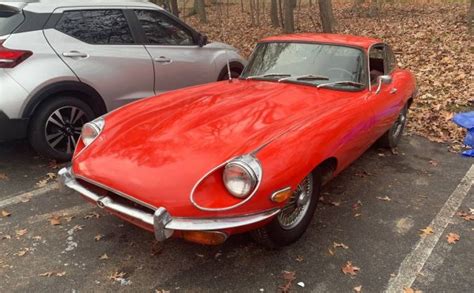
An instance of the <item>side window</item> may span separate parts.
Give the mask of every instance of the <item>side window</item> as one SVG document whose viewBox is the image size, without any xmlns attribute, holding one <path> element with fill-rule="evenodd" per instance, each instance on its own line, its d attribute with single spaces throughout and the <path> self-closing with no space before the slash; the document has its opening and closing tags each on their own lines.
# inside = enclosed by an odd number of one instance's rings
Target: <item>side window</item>
<svg viewBox="0 0 474 293">
<path fill-rule="evenodd" d="M 134 42 L 128 23 L 122 11 L 118 9 L 106 9 L 102 10 L 87 10 L 65 11 L 56 26 L 56 29 L 70 36 L 90 44 L 133 44 Z"/>
<path fill-rule="evenodd" d="M 397 65 L 396 58 L 391 48 L 388 45 L 385 47 L 386 51 L 386 60 L 387 72 L 390 73 L 395 69 Z"/>
<path fill-rule="evenodd" d="M 190 31 L 180 24 L 162 13 L 154 10 L 134 10 L 144 31 L 148 43 L 154 45 L 194 45 L 193 37 Z"/>
<path fill-rule="evenodd" d="M 378 77 L 385 74 L 385 67 L 384 60 L 385 56 L 384 51 L 384 47 L 382 46 L 374 46 L 376 47 L 372 47 L 369 53 L 370 75 L 370 77 L 372 84 L 376 81 Z"/>
</svg>

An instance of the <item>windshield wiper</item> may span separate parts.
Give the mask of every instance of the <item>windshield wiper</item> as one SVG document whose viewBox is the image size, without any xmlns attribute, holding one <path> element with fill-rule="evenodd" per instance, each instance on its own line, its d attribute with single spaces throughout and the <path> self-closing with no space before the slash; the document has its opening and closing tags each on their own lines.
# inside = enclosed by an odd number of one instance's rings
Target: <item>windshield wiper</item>
<svg viewBox="0 0 474 293">
<path fill-rule="evenodd" d="M 294 79 L 298 81 L 304 81 L 323 80 L 328 80 L 330 79 L 326 76 L 318 75 L 306 74 L 308 75 L 304 75 L 292 77 L 291 76 L 289 77 L 282 78 L 278 80 L 279 82 L 289 80 Z"/>
<path fill-rule="evenodd" d="M 282 73 L 273 73 L 269 74 L 259 75 L 254 76 L 250 76 L 245 79 L 255 79 L 259 78 L 276 77 L 290 77 L 291 75 L 292 74 Z"/>
<path fill-rule="evenodd" d="M 336 81 L 338 82 L 333 82 L 320 84 L 316 87 L 319 88 L 331 86 L 338 85 L 348 85 L 353 86 L 362 87 L 365 85 L 363 84 L 358 82 L 350 81 Z"/>
</svg>

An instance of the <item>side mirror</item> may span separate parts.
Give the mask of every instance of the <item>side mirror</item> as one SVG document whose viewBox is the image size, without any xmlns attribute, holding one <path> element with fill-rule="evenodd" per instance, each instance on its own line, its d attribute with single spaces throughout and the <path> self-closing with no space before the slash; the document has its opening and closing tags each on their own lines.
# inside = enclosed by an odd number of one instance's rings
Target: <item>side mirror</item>
<svg viewBox="0 0 474 293">
<path fill-rule="evenodd" d="M 382 75 L 377 78 L 378 84 L 378 85 L 377 89 L 375 93 L 378 94 L 381 90 L 383 84 L 390 84 L 392 81 L 392 77 L 389 75 Z"/>
<path fill-rule="evenodd" d="M 198 37 L 198 46 L 201 47 L 205 46 L 208 42 L 208 37 L 205 35 L 199 34 Z"/>
</svg>

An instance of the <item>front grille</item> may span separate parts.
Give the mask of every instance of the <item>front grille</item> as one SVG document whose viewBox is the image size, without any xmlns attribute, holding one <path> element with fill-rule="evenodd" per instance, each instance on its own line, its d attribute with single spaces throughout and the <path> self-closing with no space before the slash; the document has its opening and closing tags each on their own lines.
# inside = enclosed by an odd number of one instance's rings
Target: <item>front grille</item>
<svg viewBox="0 0 474 293">
<path fill-rule="evenodd" d="M 109 190 L 103 188 L 97 185 L 91 183 L 87 181 L 81 179 L 77 179 L 78 183 L 80 184 L 91 191 L 97 194 L 102 196 L 106 196 L 110 198 L 114 201 L 120 204 L 138 209 L 146 213 L 153 214 L 154 210 L 150 208 L 129 199 L 123 196 Z"/>
</svg>

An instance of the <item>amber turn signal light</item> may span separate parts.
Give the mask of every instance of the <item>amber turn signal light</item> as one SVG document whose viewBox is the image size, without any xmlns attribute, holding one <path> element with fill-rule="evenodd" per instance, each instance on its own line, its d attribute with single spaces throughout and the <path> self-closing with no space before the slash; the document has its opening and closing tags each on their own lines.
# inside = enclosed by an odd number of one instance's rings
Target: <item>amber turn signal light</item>
<svg viewBox="0 0 474 293">
<path fill-rule="evenodd" d="M 284 202 L 292 196 L 293 192 L 291 189 L 291 187 L 286 187 L 286 188 L 279 190 L 275 192 L 271 195 L 271 199 L 273 202 L 280 203 Z"/>
<path fill-rule="evenodd" d="M 182 234 L 183 238 L 188 241 L 206 245 L 218 245 L 224 243 L 227 238 L 227 234 L 223 233 L 224 232 L 212 231 L 183 231 Z"/>
</svg>

